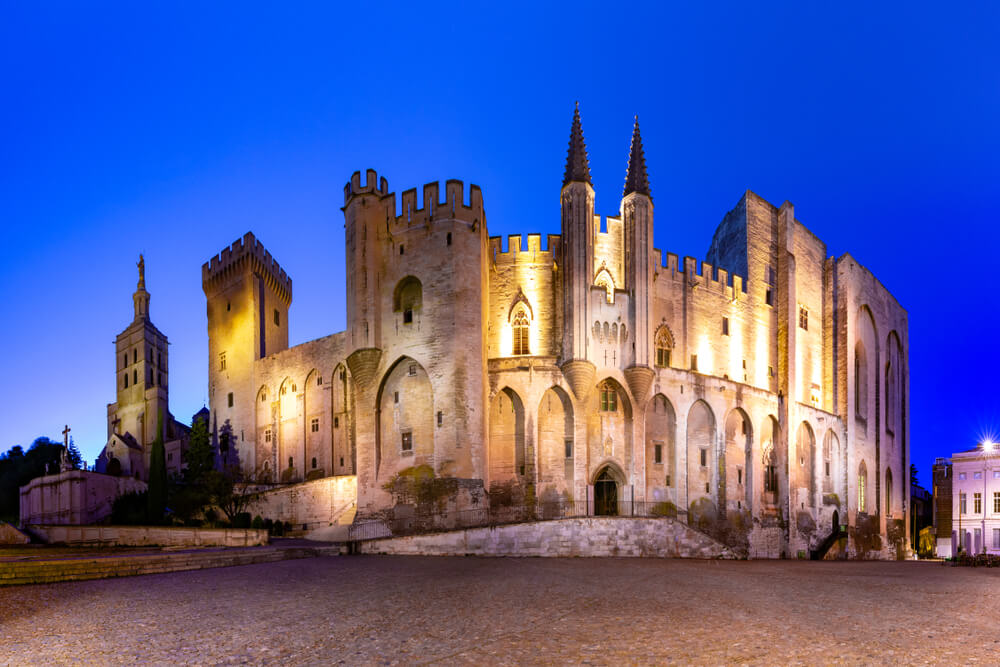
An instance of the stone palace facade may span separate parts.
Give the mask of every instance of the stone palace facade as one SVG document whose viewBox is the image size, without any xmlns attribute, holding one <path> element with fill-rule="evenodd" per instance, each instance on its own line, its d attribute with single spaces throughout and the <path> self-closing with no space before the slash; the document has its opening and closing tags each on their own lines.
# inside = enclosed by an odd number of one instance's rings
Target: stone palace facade
<svg viewBox="0 0 1000 667">
<path fill-rule="evenodd" d="M 751 555 L 799 555 L 820 543 L 838 526 L 885 556 L 908 548 L 909 392 L 907 313 L 877 279 L 850 255 L 830 257 L 825 244 L 796 219 L 791 203 L 775 207 L 748 190 L 722 219 L 703 262 L 654 249 L 654 208 L 637 121 L 634 129 L 624 189 L 617 216 L 598 216 L 578 109 L 574 115 L 562 191 L 560 235 L 489 237 L 481 189 L 452 180 L 397 195 L 374 170 L 354 174 L 344 188 L 347 330 L 289 348 L 287 339 L 293 281 L 250 232 L 202 266 L 208 318 L 210 407 L 214 429 L 229 421 L 244 466 L 285 482 L 356 473 L 359 516 L 374 513 L 394 503 L 384 485 L 402 470 L 427 465 L 436 476 L 462 479 L 463 489 L 513 485 L 531 489 L 538 501 L 587 502 L 599 513 L 614 513 L 617 503 L 661 503 L 688 518 L 727 520 L 746 535 Z"/>
</svg>

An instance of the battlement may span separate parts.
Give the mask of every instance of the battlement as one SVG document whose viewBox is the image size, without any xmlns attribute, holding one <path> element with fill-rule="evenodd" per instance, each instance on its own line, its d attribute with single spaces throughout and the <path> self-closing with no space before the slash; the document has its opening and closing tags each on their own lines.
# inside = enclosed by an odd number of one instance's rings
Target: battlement
<svg viewBox="0 0 1000 667">
<path fill-rule="evenodd" d="M 355 172 L 344 188 L 345 200 L 345 209 L 353 197 L 365 194 L 373 194 L 385 201 L 388 214 L 394 218 L 393 227 L 397 229 L 418 226 L 426 226 L 435 220 L 459 220 L 472 224 L 484 224 L 483 203 L 481 188 L 474 184 L 470 184 L 468 200 L 465 199 L 465 186 L 462 180 L 450 179 L 445 182 L 445 200 L 440 199 L 440 182 L 429 182 L 422 187 L 422 201 L 418 203 L 417 188 L 411 188 L 401 193 L 398 209 L 396 205 L 396 195 L 388 191 L 388 182 L 384 177 L 379 179 L 375 170 L 367 169 L 365 185 L 361 185 L 360 172 Z"/>
<path fill-rule="evenodd" d="M 547 235 L 547 248 L 542 247 L 540 234 L 527 234 L 526 243 L 521 235 L 511 235 L 507 237 L 508 241 L 506 251 L 503 246 L 503 236 L 489 237 L 489 252 L 494 264 L 551 264 L 558 255 L 561 239 L 559 235 Z"/>
<path fill-rule="evenodd" d="M 247 232 L 243 237 L 203 264 L 202 271 L 203 290 L 207 293 L 246 270 L 260 272 L 278 295 L 289 304 L 292 298 L 292 280 L 251 232 Z"/>
<path fill-rule="evenodd" d="M 661 250 L 654 248 L 654 258 L 655 266 L 659 267 L 657 279 L 677 279 L 681 277 L 686 277 L 689 285 L 693 287 L 700 287 L 724 294 L 731 299 L 735 299 L 741 294 L 746 295 L 747 287 L 742 276 L 730 273 L 724 269 L 715 267 L 707 262 L 699 262 L 696 258 L 685 256 L 682 264 L 677 254 L 669 253 L 664 256 Z"/>
</svg>

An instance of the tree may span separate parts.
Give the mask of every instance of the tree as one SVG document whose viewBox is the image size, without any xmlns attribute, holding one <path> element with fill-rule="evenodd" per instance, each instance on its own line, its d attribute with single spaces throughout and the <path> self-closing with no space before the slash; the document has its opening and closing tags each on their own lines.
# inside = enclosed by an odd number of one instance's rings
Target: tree
<svg viewBox="0 0 1000 667">
<path fill-rule="evenodd" d="M 163 416 L 162 411 L 158 414 L 156 438 L 152 445 L 150 461 L 148 488 L 148 518 L 153 524 L 161 522 L 166 508 L 167 479 L 163 433 Z"/>
<path fill-rule="evenodd" d="M 59 465 L 63 449 L 63 444 L 45 437 L 40 437 L 35 439 L 26 453 L 20 445 L 15 445 L 6 453 L 0 456 L 0 518 L 14 522 L 18 521 L 19 513 L 20 487 L 28 484 L 31 480 L 59 470 Z"/>
<path fill-rule="evenodd" d="M 237 516 L 245 512 L 258 496 L 259 475 L 255 473 L 244 474 L 238 465 L 231 465 L 219 470 L 210 471 L 206 476 L 207 484 L 210 494 L 212 503 L 221 509 L 231 523 L 236 521 Z"/>
<path fill-rule="evenodd" d="M 82 468 L 83 458 L 71 436 L 69 443 L 67 454 L 68 459 L 73 469 L 78 470 Z"/>
<path fill-rule="evenodd" d="M 916 465 L 911 463 L 910 468 L 910 483 L 915 486 L 918 485 L 918 471 Z"/>
<path fill-rule="evenodd" d="M 186 466 L 184 473 L 184 481 L 189 484 L 198 484 L 206 473 L 212 470 L 214 456 L 207 424 L 204 419 L 198 418 L 193 421 L 188 450 L 183 454 L 183 460 Z"/>
</svg>

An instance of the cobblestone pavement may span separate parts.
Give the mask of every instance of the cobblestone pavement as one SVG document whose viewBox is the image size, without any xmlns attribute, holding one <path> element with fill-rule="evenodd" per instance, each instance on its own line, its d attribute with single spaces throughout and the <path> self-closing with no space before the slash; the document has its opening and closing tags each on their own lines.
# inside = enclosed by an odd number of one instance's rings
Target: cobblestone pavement
<svg viewBox="0 0 1000 667">
<path fill-rule="evenodd" d="M 316 558 L 258 565 L 115 579 L 0 589 L 0 664 L 473 664 L 664 664 L 999 663 L 1000 659 L 1000 570 L 945 567 L 937 563 L 646 560 L 640 559 L 501 559 L 357 556 Z"/>
</svg>

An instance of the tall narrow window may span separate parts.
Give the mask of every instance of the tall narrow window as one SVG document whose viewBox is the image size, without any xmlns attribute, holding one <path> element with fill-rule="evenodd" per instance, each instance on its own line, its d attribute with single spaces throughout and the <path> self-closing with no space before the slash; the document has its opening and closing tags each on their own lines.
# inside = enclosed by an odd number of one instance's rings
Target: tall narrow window
<svg viewBox="0 0 1000 667">
<path fill-rule="evenodd" d="M 662 448 L 663 448 L 662 444 L 654 444 L 654 464 L 662 464 Z"/>
<path fill-rule="evenodd" d="M 128 364 L 128 359 L 127 354 L 126 352 L 123 356 L 123 368 L 125 368 Z"/>
<path fill-rule="evenodd" d="M 700 467 L 707 467 L 707 450 L 703 448 L 699 450 L 700 452 Z"/>
<path fill-rule="evenodd" d="M 405 431 L 401 433 L 401 449 L 405 452 L 412 451 L 412 431 Z"/>
<path fill-rule="evenodd" d="M 514 355 L 525 355 L 530 354 L 529 339 L 530 329 L 530 325 L 527 314 L 522 307 L 514 317 L 512 324 L 513 352 Z"/>
<path fill-rule="evenodd" d="M 722 335 L 729 336 L 729 321 L 728 317 L 722 317 Z"/>
<path fill-rule="evenodd" d="M 220 371 L 226 371 L 226 352 L 224 351 L 219 354 L 219 367 Z"/>
<path fill-rule="evenodd" d="M 959 512 L 963 515 L 967 513 L 967 502 L 966 495 L 963 491 L 959 496 Z"/>
<path fill-rule="evenodd" d="M 1000 492 L 993 492 L 993 513 L 1000 513 Z"/>
<path fill-rule="evenodd" d="M 319 418 L 312 418 L 310 424 L 311 432 L 315 433 L 319 431 Z"/>
<path fill-rule="evenodd" d="M 803 307 L 799 307 L 799 327 L 804 330 L 808 330 L 808 310 Z"/>
<path fill-rule="evenodd" d="M 978 514 L 982 512 L 982 494 L 979 492 L 974 492 L 974 504 L 973 513 Z"/>
<path fill-rule="evenodd" d="M 866 496 L 867 474 L 866 468 L 863 461 L 859 469 L 858 478 L 858 509 L 861 513 L 866 511 Z"/>
<path fill-rule="evenodd" d="M 228 395 L 227 399 L 228 403 L 228 407 L 233 407 L 234 403 L 234 396 L 233 392 L 229 392 Z"/>
<path fill-rule="evenodd" d="M 273 314 L 274 322 L 275 326 L 280 326 L 280 315 L 278 310 L 274 308 Z"/>
<path fill-rule="evenodd" d="M 617 412 L 617 392 L 614 386 L 606 382 L 601 385 L 600 392 L 600 410 L 606 412 Z"/>
<path fill-rule="evenodd" d="M 887 470 L 885 475 L 886 495 L 885 509 L 887 517 L 891 516 L 892 510 L 893 480 L 891 471 Z"/>
<path fill-rule="evenodd" d="M 654 343 L 655 345 L 655 363 L 657 367 L 665 368 L 670 366 L 672 342 L 669 330 L 663 325 L 657 332 Z"/>
</svg>

